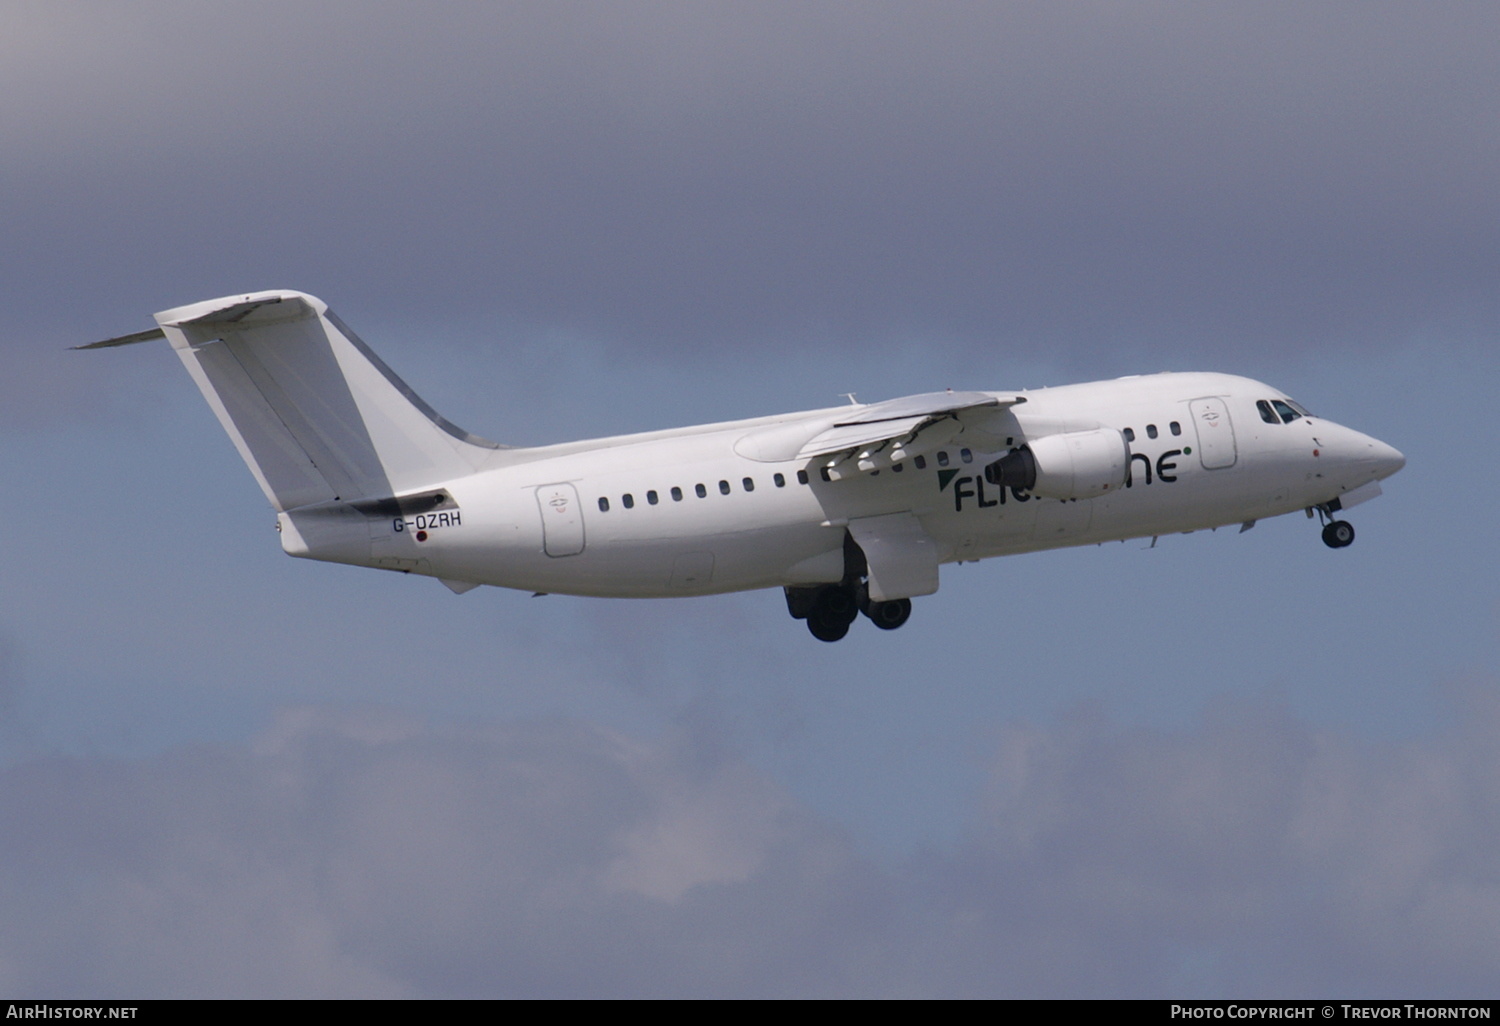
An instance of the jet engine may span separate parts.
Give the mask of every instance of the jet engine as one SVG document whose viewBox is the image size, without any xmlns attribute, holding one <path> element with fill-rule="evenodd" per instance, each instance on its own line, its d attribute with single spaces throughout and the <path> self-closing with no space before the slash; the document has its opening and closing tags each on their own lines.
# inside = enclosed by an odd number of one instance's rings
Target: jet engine
<svg viewBox="0 0 1500 1026">
<path fill-rule="evenodd" d="M 1061 499 L 1093 498 L 1121 487 L 1126 480 L 1129 457 L 1128 446 L 1121 432 L 1111 427 L 1047 435 L 1028 442 L 985 468 L 985 479 L 993 484 L 1025 491 L 1037 496 Z"/>
</svg>

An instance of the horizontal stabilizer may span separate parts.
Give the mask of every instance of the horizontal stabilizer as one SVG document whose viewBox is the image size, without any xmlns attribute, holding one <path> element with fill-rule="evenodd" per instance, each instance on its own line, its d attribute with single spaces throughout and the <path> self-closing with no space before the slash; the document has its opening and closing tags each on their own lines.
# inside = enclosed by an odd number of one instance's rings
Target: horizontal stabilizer
<svg viewBox="0 0 1500 1026">
<path fill-rule="evenodd" d="M 403 517 L 433 511 L 457 508 L 457 504 L 446 491 L 442 489 L 413 495 L 368 499 L 350 503 L 356 510 L 369 516 L 390 517 Z"/>
<path fill-rule="evenodd" d="M 79 346 L 69 347 L 75 350 L 91 350 L 115 347 L 133 344 L 165 338 L 165 334 L 160 327 L 140 332 Z"/>
</svg>

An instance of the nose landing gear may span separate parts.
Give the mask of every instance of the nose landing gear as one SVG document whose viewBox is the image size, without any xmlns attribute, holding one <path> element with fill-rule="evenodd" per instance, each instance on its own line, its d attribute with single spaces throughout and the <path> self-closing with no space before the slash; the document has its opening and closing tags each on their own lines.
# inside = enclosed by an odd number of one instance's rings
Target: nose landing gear
<svg viewBox="0 0 1500 1026">
<path fill-rule="evenodd" d="M 1317 514 L 1325 523 L 1322 532 L 1322 539 L 1327 546 L 1334 549 L 1346 547 L 1354 542 L 1355 532 L 1353 525 L 1346 521 L 1333 519 L 1333 515 L 1340 509 L 1340 502 L 1336 499 L 1329 503 L 1319 505 L 1308 510 L 1309 517 L 1316 510 Z"/>
<path fill-rule="evenodd" d="M 1353 542 L 1355 535 L 1354 527 L 1347 521 L 1336 520 L 1327 524 L 1322 531 L 1322 538 L 1325 544 L 1332 548 L 1344 548 Z"/>
</svg>

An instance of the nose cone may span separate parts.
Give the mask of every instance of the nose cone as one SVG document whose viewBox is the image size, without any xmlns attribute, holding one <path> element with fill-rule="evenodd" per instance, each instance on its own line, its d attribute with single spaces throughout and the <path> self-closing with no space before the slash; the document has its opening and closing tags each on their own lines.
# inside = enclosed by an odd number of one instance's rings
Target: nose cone
<svg viewBox="0 0 1500 1026">
<path fill-rule="evenodd" d="M 1403 468 L 1406 462 L 1404 455 L 1393 447 L 1370 437 L 1369 454 L 1368 458 L 1373 465 L 1374 472 L 1377 480 L 1387 478 Z"/>
<path fill-rule="evenodd" d="M 1322 436 L 1327 447 L 1325 455 L 1332 457 L 1335 463 L 1344 470 L 1350 480 L 1368 481 L 1381 480 L 1392 475 L 1404 467 L 1406 460 L 1401 452 L 1380 440 L 1351 429 L 1325 423 Z"/>
</svg>

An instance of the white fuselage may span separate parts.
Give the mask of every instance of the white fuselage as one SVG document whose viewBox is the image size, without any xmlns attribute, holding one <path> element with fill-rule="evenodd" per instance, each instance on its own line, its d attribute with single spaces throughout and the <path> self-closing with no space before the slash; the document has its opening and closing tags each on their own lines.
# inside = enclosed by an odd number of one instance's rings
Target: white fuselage
<svg viewBox="0 0 1500 1026">
<path fill-rule="evenodd" d="M 1304 415 L 1271 423 L 1256 403 L 1285 402 L 1279 390 L 1239 376 L 1195 373 L 1142 376 L 1026 392 L 982 433 L 958 433 L 949 444 L 916 457 L 861 470 L 847 463 L 826 479 L 819 459 L 768 459 L 752 439 L 838 414 L 839 408 L 506 452 L 505 461 L 441 484 L 451 497 L 450 508 L 349 523 L 348 530 L 368 534 L 368 548 L 309 542 L 312 532 L 295 510 L 280 515 L 284 546 L 294 554 L 428 574 L 453 584 L 478 583 L 541 592 L 624 597 L 664 597 L 837 582 L 845 575 L 845 533 L 851 521 L 909 512 L 935 544 L 940 563 L 1243 523 L 1324 504 L 1393 473 L 1405 462 L 1391 446 L 1328 421 Z M 1047 499 L 987 482 L 983 468 L 1030 439 L 1101 427 L 1119 430 L 1128 441 L 1130 475 L 1125 485 L 1095 498 Z"/>
<path fill-rule="evenodd" d="M 1216 527 L 1307 509 L 1324 518 L 1323 543 L 1339 549 L 1354 541 L 1354 528 L 1333 514 L 1379 493 L 1378 482 L 1405 465 L 1400 452 L 1373 438 L 1311 415 L 1275 389 L 1254 380 L 1216 373 L 1161 374 L 1024 392 L 945 391 L 785 415 L 531 448 L 502 446 L 460 430 L 420 399 L 317 297 L 288 289 L 215 298 L 156 313 L 157 328 L 81 346 L 101 350 L 161 338 L 174 348 L 278 515 L 282 546 L 289 555 L 433 576 L 458 593 L 479 585 L 603 597 L 664 597 L 783 587 L 789 613 L 821 641 L 838 641 L 860 614 L 884 631 L 906 623 L 914 598 L 938 591 L 941 564 L 1037 550 Z"/>
</svg>

